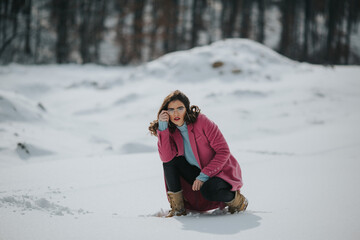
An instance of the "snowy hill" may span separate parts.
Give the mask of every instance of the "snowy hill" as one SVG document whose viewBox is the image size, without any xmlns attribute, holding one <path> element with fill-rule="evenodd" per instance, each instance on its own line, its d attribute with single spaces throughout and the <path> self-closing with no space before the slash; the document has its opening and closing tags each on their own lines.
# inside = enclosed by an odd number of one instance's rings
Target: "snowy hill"
<svg viewBox="0 0 360 240">
<path fill-rule="evenodd" d="M 64 65 L 32 66 L 12 65 L 0 67 L 0 239 L 146 239 L 150 238 L 165 239 L 181 239 L 186 238 L 203 239 L 359 239 L 360 233 L 357 218 L 360 213 L 359 200 L 360 140 L 360 113 L 357 109 L 360 103 L 360 67 L 338 66 L 331 68 L 294 62 L 257 43 L 240 39 L 229 39 L 211 45 L 173 53 L 138 67 L 115 67 Z M 161 162 L 158 156 L 155 137 L 150 136 L 147 129 L 150 122 L 154 120 L 164 97 L 174 89 L 180 89 L 211 119 L 217 124 L 227 140 L 231 151 L 242 167 L 244 182 L 243 192 L 250 201 L 248 211 L 242 214 L 231 215 L 216 211 L 205 214 L 192 213 L 188 216 L 169 219 L 154 217 L 170 209 L 165 194 Z"/>
<path fill-rule="evenodd" d="M 180 51 L 168 54 L 152 62 L 143 65 L 144 70 L 137 72 L 136 77 L 144 78 L 145 76 L 174 82 L 206 82 L 210 80 L 227 81 L 250 80 L 271 80 L 276 79 L 278 71 L 283 71 L 289 66 L 297 66 L 294 62 L 264 46 L 248 39 L 229 39 L 216 42 L 208 46 L 197 47 L 187 51 Z"/>
</svg>

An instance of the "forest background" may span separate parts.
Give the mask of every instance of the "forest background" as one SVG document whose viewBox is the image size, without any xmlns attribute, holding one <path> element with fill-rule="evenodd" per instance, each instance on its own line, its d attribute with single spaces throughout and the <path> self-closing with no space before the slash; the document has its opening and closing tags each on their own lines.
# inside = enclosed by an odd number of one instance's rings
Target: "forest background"
<svg viewBox="0 0 360 240">
<path fill-rule="evenodd" d="M 0 0 L 0 64 L 8 64 L 14 62 L 23 64 L 90 63 L 109 65 L 137 65 L 157 58 L 167 53 L 209 44 L 220 39 L 233 38 L 247 38 L 257 41 L 294 60 L 320 64 L 360 64 L 360 37 L 359 32 L 360 0 L 208 0 L 50 0 Z"/>
</svg>

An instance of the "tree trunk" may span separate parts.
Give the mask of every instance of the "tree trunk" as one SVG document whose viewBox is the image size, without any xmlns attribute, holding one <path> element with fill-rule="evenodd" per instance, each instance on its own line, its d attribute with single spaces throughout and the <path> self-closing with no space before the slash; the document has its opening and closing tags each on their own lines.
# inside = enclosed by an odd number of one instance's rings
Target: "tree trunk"
<svg viewBox="0 0 360 240">
<path fill-rule="evenodd" d="M 34 62 L 37 63 L 38 63 L 39 59 L 39 54 L 41 42 L 41 29 L 40 18 L 39 13 L 37 13 L 36 18 L 36 32 L 35 39 L 34 56 Z"/>
<path fill-rule="evenodd" d="M 258 28 L 257 37 L 257 41 L 261 43 L 264 43 L 265 37 L 265 3 L 264 1 L 266 0 L 257 0 L 258 6 Z"/>
<path fill-rule="evenodd" d="M 230 30 L 229 31 L 228 18 L 228 12 L 230 7 L 229 6 L 230 2 L 227 0 L 221 0 L 222 7 L 220 21 L 221 21 L 221 25 L 220 23 L 222 34 L 222 38 L 228 38 Z"/>
<path fill-rule="evenodd" d="M 129 13 L 130 9 L 129 4 L 130 6 L 130 2 L 127 0 L 117 0 L 116 3 L 116 7 L 118 11 L 118 16 L 117 33 L 117 41 L 119 42 L 120 48 L 121 49 L 119 55 L 118 60 L 120 64 L 125 65 L 129 64 L 131 60 L 130 53 L 131 46 L 131 42 L 129 39 L 130 37 L 125 33 L 128 27 L 125 21 L 125 19 Z"/>
<path fill-rule="evenodd" d="M 303 45 L 302 58 L 301 56 L 302 61 L 307 61 L 308 57 L 309 39 L 310 26 L 311 20 L 311 0 L 304 0 L 304 22 L 304 30 L 303 41 Z"/>
<path fill-rule="evenodd" d="M 225 38 L 230 38 L 234 37 L 235 25 L 238 12 L 239 1 L 237 0 L 222 0 L 221 24 L 222 28 L 222 37 Z"/>
<path fill-rule="evenodd" d="M 6 1 L 4 3 L 4 12 L 5 12 L 2 38 L 3 38 L 0 48 L 0 57 L 4 53 L 6 48 L 11 45 L 11 44 L 19 34 L 18 31 L 18 15 L 20 11 L 24 6 L 25 2 L 22 0 L 14 0 L 10 2 Z M 14 56 L 12 54 L 4 61 L 8 62 L 9 61 L 11 62 Z M 12 32 L 9 38 L 7 35 L 7 32 L 10 27 L 11 26 Z M 11 25 L 7 24 L 7 19 L 9 19 L 9 23 L 13 23 Z"/>
<path fill-rule="evenodd" d="M 195 0 L 193 1 L 192 12 L 192 21 L 191 40 L 190 47 L 192 48 L 198 45 L 198 34 L 201 29 L 203 29 L 202 12 L 202 11 L 206 5 L 206 4 L 205 0 Z"/>
<path fill-rule="evenodd" d="M 326 62 L 327 60 L 329 64 L 330 62 L 331 64 L 334 53 L 333 45 L 333 41 L 335 33 L 336 26 L 335 17 L 337 9 L 336 8 L 336 1 L 338 0 L 329 0 L 328 9 L 328 14 L 327 29 L 328 33 L 327 31 L 326 52 Z"/>
<path fill-rule="evenodd" d="M 346 39 L 344 56 L 345 60 L 345 64 L 349 64 L 350 55 L 351 37 L 352 32 L 354 24 L 356 25 L 359 19 L 358 16 L 360 13 L 360 4 L 358 0 L 347 0 L 347 7 L 346 5 L 347 11 L 347 22 Z"/>
<path fill-rule="evenodd" d="M 32 14 L 31 16 L 32 1 L 31 0 L 27 0 L 26 2 L 25 13 L 26 23 L 25 40 L 25 54 L 27 55 L 31 55 L 30 39 L 31 29 Z"/>
<path fill-rule="evenodd" d="M 163 48 L 165 53 L 171 52 L 176 50 L 177 33 L 178 21 L 179 8 L 179 4 L 178 0 L 174 0 L 170 1 L 168 0 L 164 0 L 162 8 L 162 14 L 163 16 L 162 20 L 162 24 L 164 27 L 165 32 L 164 35 L 163 44 Z"/>
<path fill-rule="evenodd" d="M 80 26 L 79 26 L 80 48 L 80 53 L 82 60 L 83 64 L 91 62 L 91 58 L 89 50 L 93 36 L 90 36 L 89 31 L 89 27 L 90 27 L 92 23 L 91 19 L 93 14 L 91 10 L 92 8 L 92 4 L 95 2 L 92 0 L 81 0 L 79 8 Z"/>
<path fill-rule="evenodd" d="M 243 38 L 249 38 L 250 34 L 250 30 L 251 26 L 250 24 L 251 8 L 252 3 L 251 0 L 242 0 L 242 15 L 241 22 L 240 37 Z"/>
<path fill-rule="evenodd" d="M 134 11 L 133 32 L 133 44 L 134 42 L 133 49 L 133 54 L 132 56 L 135 61 L 141 61 L 142 54 L 143 34 L 142 32 L 144 23 L 143 22 L 143 14 L 145 1 L 143 0 L 136 0 L 134 3 Z"/>
<path fill-rule="evenodd" d="M 187 13 L 189 12 L 190 4 L 191 6 L 190 0 L 182 0 L 182 2 L 179 8 L 180 13 L 181 17 L 181 22 L 179 22 L 180 26 L 179 25 L 180 31 L 178 35 L 179 40 L 177 42 L 177 50 L 182 50 L 186 49 L 189 44 L 187 40 L 188 40 L 188 36 L 187 38 L 188 33 L 187 28 L 188 19 Z"/>
<path fill-rule="evenodd" d="M 229 27 L 229 31 L 227 37 L 231 38 L 234 37 L 235 25 L 238 12 L 238 8 L 239 4 L 237 3 L 240 1 L 236 0 L 232 0 L 230 3 L 230 10 Z"/>
<path fill-rule="evenodd" d="M 291 49 L 295 47 L 295 42 L 293 36 L 295 29 L 295 10 L 296 12 L 295 4 L 296 0 L 283 0 L 281 7 L 282 19 L 282 27 L 280 43 L 279 52 L 284 55 L 290 57 L 291 53 Z"/>
<path fill-rule="evenodd" d="M 159 26 L 158 19 L 158 14 L 160 5 L 159 0 L 152 0 L 152 26 L 150 36 L 150 60 L 155 59 L 157 56 L 156 50 L 157 32 Z"/>
<path fill-rule="evenodd" d="M 173 9 L 171 17 L 171 22 L 169 34 L 170 36 L 169 40 L 170 40 L 169 46 L 170 44 L 169 52 L 172 52 L 177 50 L 178 43 L 179 39 L 178 32 L 177 30 L 179 26 L 178 27 L 179 21 L 179 15 L 180 13 L 179 8 L 180 8 L 179 4 L 179 0 L 174 0 L 173 3 Z"/>
<path fill-rule="evenodd" d="M 96 5 L 97 5 L 96 9 L 99 9 L 99 14 L 96 14 L 95 32 L 94 47 L 94 57 L 93 61 L 97 63 L 99 62 L 100 56 L 100 49 L 99 51 L 101 41 L 103 40 L 104 24 L 107 12 L 107 0 L 104 0 L 100 1 L 96 1 Z"/>
<path fill-rule="evenodd" d="M 57 63 L 64 63 L 68 62 L 69 49 L 68 38 L 68 22 L 69 2 L 66 0 L 54 0 L 55 4 L 54 5 L 54 11 L 57 12 L 57 17 L 56 30 L 57 34 L 56 47 L 56 59 Z"/>
</svg>

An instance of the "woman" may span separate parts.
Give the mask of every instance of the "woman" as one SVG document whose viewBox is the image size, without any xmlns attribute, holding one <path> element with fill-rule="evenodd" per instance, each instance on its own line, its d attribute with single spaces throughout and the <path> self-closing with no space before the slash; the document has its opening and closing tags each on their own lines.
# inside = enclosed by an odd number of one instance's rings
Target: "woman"
<svg viewBox="0 0 360 240">
<path fill-rule="evenodd" d="M 241 174 L 241 170 L 237 161 L 231 154 L 228 146 L 222 134 L 215 123 L 209 120 L 205 115 L 200 113 L 200 109 L 193 105 L 190 108 L 190 102 L 186 95 L 177 89 L 166 97 L 158 113 L 158 120 L 153 121 L 149 127 L 151 134 L 158 137 L 158 149 L 163 165 L 168 199 L 170 203 L 171 209 L 166 217 L 186 215 L 186 209 L 201 211 L 205 211 L 217 208 L 223 208 L 227 206 L 230 213 L 245 211 L 248 204 L 247 200 L 239 191 L 243 184 Z"/>
</svg>

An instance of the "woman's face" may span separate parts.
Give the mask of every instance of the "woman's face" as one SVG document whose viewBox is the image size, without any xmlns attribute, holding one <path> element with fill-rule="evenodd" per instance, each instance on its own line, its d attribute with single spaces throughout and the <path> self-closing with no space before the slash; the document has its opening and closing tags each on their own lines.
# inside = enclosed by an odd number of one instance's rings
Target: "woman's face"
<svg viewBox="0 0 360 240">
<path fill-rule="evenodd" d="M 184 124 L 184 120 L 186 112 L 186 110 L 185 106 L 181 101 L 177 100 L 170 102 L 167 110 L 170 117 L 170 121 L 176 125 L 178 126 L 182 126 Z"/>
</svg>

